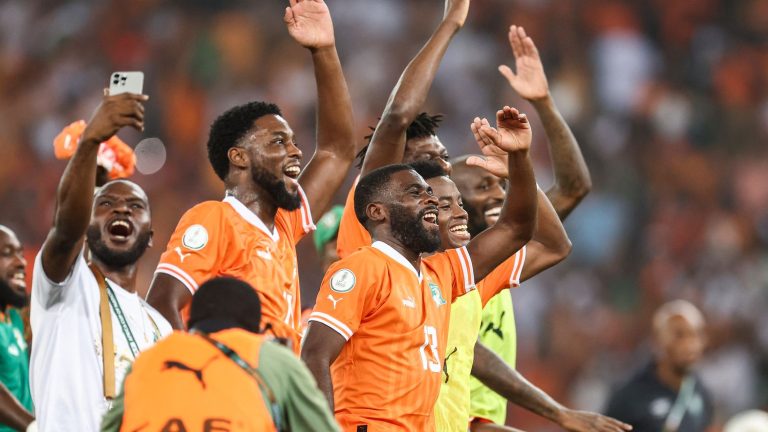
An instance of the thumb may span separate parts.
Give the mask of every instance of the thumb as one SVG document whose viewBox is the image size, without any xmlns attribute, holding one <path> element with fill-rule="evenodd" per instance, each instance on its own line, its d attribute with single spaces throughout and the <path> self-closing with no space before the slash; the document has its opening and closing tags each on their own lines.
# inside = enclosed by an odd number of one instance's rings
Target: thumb
<svg viewBox="0 0 768 432">
<path fill-rule="evenodd" d="M 507 79 L 510 85 L 514 85 L 514 83 L 517 79 L 517 77 L 515 73 L 508 66 L 504 65 L 500 65 L 498 68 L 499 72 Z"/>
<path fill-rule="evenodd" d="M 479 167 L 485 169 L 487 169 L 488 165 L 488 161 L 485 159 L 479 156 L 469 156 L 465 162 L 467 164 L 465 165 Z"/>
</svg>

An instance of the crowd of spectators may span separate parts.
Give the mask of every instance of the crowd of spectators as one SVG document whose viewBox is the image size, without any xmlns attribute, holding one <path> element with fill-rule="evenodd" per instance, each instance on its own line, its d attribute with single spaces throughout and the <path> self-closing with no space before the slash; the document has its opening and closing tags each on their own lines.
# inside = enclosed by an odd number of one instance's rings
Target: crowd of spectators
<svg viewBox="0 0 768 432">
<path fill-rule="evenodd" d="M 508 103 L 532 114 L 537 178 L 545 189 L 551 178 L 544 134 L 532 108 L 513 93 L 495 68 L 514 62 L 505 34 L 509 24 L 523 25 L 540 50 L 556 102 L 579 139 L 593 177 L 593 191 L 565 224 L 575 248 L 563 264 L 514 290 L 519 342 L 518 366 L 526 376 L 556 398 L 576 408 L 600 410 L 609 391 L 649 357 L 650 313 L 667 299 L 685 298 L 700 306 L 707 317 L 709 347 L 700 371 L 715 397 L 719 420 L 746 408 L 768 407 L 768 243 L 768 25 L 768 0 L 697 0 L 670 2 L 654 0 L 473 0 L 467 25 L 449 48 L 425 110 L 446 115 L 439 135 L 453 156 L 475 151 L 468 124 L 475 115 L 491 116 L 495 107 Z M 214 117 L 234 104 L 257 99 L 277 102 L 296 133 L 306 162 L 313 148 L 315 93 L 310 57 L 288 37 L 282 22 L 284 3 L 275 1 L 134 0 L 116 1 L 5 0 L 0 5 L 0 219 L 15 230 L 28 249 L 30 263 L 51 224 L 55 190 L 65 163 L 54 158 L 52 140 L 67 123 L 90 116 L 112 71 L 143 70 L 148 95 L 146 133 L 120 132 L 130 145 L 152 136 L 166 145 L 168 160 L 158 173 L 133 177 L 151 196 L 156 246 L 146 254 L 139 285 L 148 288 L 157 259 L 183 210 L 205 199 L 222 199 L 222 189 L 204 154 L 208 126 Z M 337 44 L 354 104 L 360 141 L 374 124 L 398 75 L 441 18 L 442 2 L 423 0 L 327 0 L 335 21 Z M 311 241 L 299 245 L 303 299 L 311 302 L 322 277 Z M 512 410 L 516 427 L 545 431 L 550 425 L 520 410 Z"/>
</svg>

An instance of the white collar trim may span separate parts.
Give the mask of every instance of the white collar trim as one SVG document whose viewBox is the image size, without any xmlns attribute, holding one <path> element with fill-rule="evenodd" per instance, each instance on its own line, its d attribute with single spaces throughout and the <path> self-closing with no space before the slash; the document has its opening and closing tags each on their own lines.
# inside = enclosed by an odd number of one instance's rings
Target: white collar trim
<svg viewBox="0 0 768 432">
<path fill-rule="evenodd" d="M 400 264 L 408 269 L 413 272 L 420 282 L 422 282 L 422 276 L 420 272 L 401 254 L 389 245 L 384 242 L 380 241 L 375 241 L 371 246 L 377 249 Z"/>
<path fill-rule="evenodd" d="M 261 219 L 253 212 L 249 209 L 240 201 L 232 195 L 228 195 L 222 200 L 232 206 L 235 211 L 245 220 L 268 235 L 273 241 L 277 242 L 279 239 L 279 232 L 275 229 L 270 231 Z"/>
</svg>

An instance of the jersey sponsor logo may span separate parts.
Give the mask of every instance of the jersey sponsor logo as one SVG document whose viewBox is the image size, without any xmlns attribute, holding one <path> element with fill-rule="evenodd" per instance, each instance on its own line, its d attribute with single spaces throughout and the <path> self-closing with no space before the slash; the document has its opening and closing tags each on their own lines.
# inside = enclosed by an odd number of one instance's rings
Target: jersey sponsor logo
<svg viewBox="0 0 768 432">
<path fill-rule="evenodd" d="M 415 301 L 412 296 L 410 296 L 407 298 L 402 299 L 403 306 L 410 308 L 415 309 L 416 306 Z"/>
<path fill-rule="evenodd" d="M 181 247 L 177 247 L 174 249 L 179 256 L 180 258 L 181 263 L 183 263 L 186 258 L 192 254 L 190 253 L 183 253 Z"/>
<path fill-rule="evenodd" d="M 671 408 L 671 403 L 670 399 L 665 397 L 661 397 L 653 400 L 650 404 L 649 408 L 650 412 L 654 417 L 661 418 L 665 417 L 669 412 Z"/>
<path fill-rule="evenodd" d="M 170 418 L 159 432 L 189 432 L 198 430 L 202 430 L 204 432 L 230 432 L 231 430 L 232 420 L 221 418 L 209 418 L 204 420 L 203 423 L 202 428 L 198 428 L 197 425 L 187 425 L 182 419 L 176 418 Z"/>
<path fill-rule="evenodd" d="M 205 247 L 209 239 L 208 233 L 205 227 L 199 224 L 195 224 L 187 228 L 182 238 L 182 242 L 185 247 L 192 250 L 199 250 Z"/>
<path fill-rule="evenodd" d="M 446 304 L 447 303 L 445 299 L 444 299 L 440 290 L 439 286 L 433 283 L 429 283 L 429 287 L 431 292 L 431 295 L 437 306 L 439 307 Z"/>
<path fill-rule="evenodd" d="M 340 269 L 333 274 L 330 280 L 330 286 L 333 291 L 341 293 L 345 293 L 351 291 L 354 287 L 356 283 L 356 278 L 353 272 L 347 269 Z"/>
<path fill-rule="evenodd" d="M 342 298 L 336 299 L 330 294 L 326 297 L 333 303 L 333 307 L 335 311 L 337 303 L 344 299 Z"/>
<path fill-rule="evenodd" d="M 15 345 L 9 345 L 8 349 L 8 353 L 13 356 L 16 357 L 20 356 L 20 352 L 19 348 Z"/>
</svg>

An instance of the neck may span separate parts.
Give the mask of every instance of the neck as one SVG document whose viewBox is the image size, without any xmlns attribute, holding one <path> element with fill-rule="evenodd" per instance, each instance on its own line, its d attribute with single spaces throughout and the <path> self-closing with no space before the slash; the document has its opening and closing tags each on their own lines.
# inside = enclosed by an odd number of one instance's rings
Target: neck
<svg viewBox="0 0 768 432">
<path fill-rule="evenodd" d="M 419 271 L 420 267 L 420 254 L 413 251 L 406 247 L 388 232 L 380 235 L 373 235 L 372 237 L 374 241 L 382 241 L 394 249 L 400 254 Z"/>
<path fill-rule="evenodd" d="M 681 374 L 673 367 L 668 363 L 663 362 L 659 362 L 656 367 L 656 374 L 658 378 L 663 384 L 677 392 L 680 388 L 685 377 L 685 374 Z"/>
<path fill-rule="evenodd" d="M 238 184 L 227 188 L 226 193 L 233 196 L 246 206 L 251 211 L 259 217 L 270 230 L 274 228 L 274 221 L 278 208 L 271 194 L 258 185 L 251 182 L 248 184 Z"/>
<path fill-rule="evenodd" d="M 132 293 L 136 292 L 136 285 L 137 265 L 133 264 L 121 267 L 113 267 L 103 262 L 93 255 L 92 261 L 101 271 L 105 277 L 120 285 L 125 290 Z"/>
</svg>

